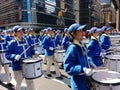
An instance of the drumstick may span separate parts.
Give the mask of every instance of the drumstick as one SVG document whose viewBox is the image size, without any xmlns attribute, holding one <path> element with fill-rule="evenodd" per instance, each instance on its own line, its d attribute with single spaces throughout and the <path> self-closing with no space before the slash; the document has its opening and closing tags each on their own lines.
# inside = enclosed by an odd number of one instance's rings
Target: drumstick
<svg viewBox="0 0 120 90">
<path fill-rule="evenodd" d="M 94 72 L 104 71 L 109 70 L 105 67 L 99 67 L 101 68 L 97 67 L 99 68 L 94 68 Z"/>
<path fill-rule="evenodd" d="M 21 56 L 32 46 L 30 46 L 24 50 L 20 55 Z M 16 61 L 15 59 L 14 62 Z"/>
</svg>

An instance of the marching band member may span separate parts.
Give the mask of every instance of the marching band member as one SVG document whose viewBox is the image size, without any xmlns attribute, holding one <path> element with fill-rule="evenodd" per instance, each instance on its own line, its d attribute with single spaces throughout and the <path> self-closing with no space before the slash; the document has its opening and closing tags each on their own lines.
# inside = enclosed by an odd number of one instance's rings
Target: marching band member
<svg viewBox="0 0 120 90">
<path fill-rule="evenodd" d="M 68 28 L 65 28 L 64 31 L 65 34 L 62 40 L 62 45 L 63 49 L 67 50 L 67 49 L 70 44 L 69 39 L 70 41 L 69 33 L 68 32 Z"/>
<path fill-rule="evenodd" d="M 68 47 L 70 44 L 70 37 L 68 32 L 68 28 L 65 28 L 64 31 L 64 36 L 62 40 L 62 48 L 66 51 Z M 59 68 L 62 69 L 63 69 L 63 63 L 62 63 Z"/>
<path fill-rule="evenodd" d="M 21 84 L 24 78 L 23 75 L 21 63 L 24 59 L 32 57 L 32 55 L 37 54 L 38 54 L 38 52 L 33 50 L 33 48 L 31 46 L 30 41 L 26 40 L 28 39 L 23 38 L 23 34 L 22 27 L 17 25 L 18 26 L 14 26 L 13 28 L 15 39 L 11 41 L 10 42 L 8 45 L 7 51 L 6 54 L 6 58 L 11 61 L 12 61 L 12 68 L 14 73 L 14 77 L 16 81 L 17 84 L 16 85 L 15 90 L 21 90 Z M 28 80 L 26 79 L 27 86 L 27 90 L 35 90 L 35 88 L 33 80 Z M 28 49 L 25 53 L 24 51 L 28 48 Z M 23 53 L 22 55 L 20 54 Z"/>
<path fill-rule="evenodd" d="M 101 34 L 101 29 L 99 29 L 96 27 L 92 27 L 89 31 L 90 36 L 91 34 L 91 39 L 88 44 L 87 49 L 88 49 L 88 53 L 87 54 L 90 61 L 91 66 L 96 67 L 97 66 L 101 66 L 102 64 L 101 55 L 100 57 L 101 51 L 101 46 L 100 45 L 97 37 Z"/>
<path fill-rule="evenodd" d="M 14 39 L 13 32 L 13 31 L 14 30 L 10 29 L 6 31 L 7 34 L 6 39 L 8 43 L 12 40 Z"/>
<path fill-rule="evenodd" d="M 62 48 L 61 47 L 61 45 L 62 37 L 60 36 L 60 32 L 62 31 L 58 30 L 55 32 L 57 33 L 55 37 L 55 44 L 58 49 Z"/>
<path fill-rule="evenodd" d="M 64 70 L 71 76 L 70 79 L 72 90 L 88 90 L 87 84 L 86 81 L 86 75 L 89 76 L 93 73 L 93 70 L 92 69 L 88 67 L 88 64 L 87 59 L 85 55 L 86 55 L 80 42 L 82 40 L 83 36 L 83 31 L 85 27 L 85 25 L 81 25 L 76 23 L 74 24 L 72 24 L 68 29 L 70 36 L 70 40 L 71 44 L 69 45 L 64 58 Z"/>
<path fill-rule="evenodd" d="M 104 26 L 100 29 L 102 29 L 103 33 L 100 38 L 101 48 L 104 50 L 108 50 L 112 45 L 110 39 L 110 37 L 108 35 L 111 29 L 109 27 L 105 26 Z"/>
<path fill-rule="evenodd" d="M 38 38 L 34 35 L 35 33 L 33 29 L 32 28 L 28 28 L 29 33 L 28 36 L 30 37 L 28 37 L 31 43 L 31 45 L 35 45 L 40 43 L 39 42 Z"/>
<path fill-rule="evenodd" d="M 50 27 L 47 28 L 47 33 L 48 33 L 46 37 L 44 38 L 42 43 L 43 47 L 45 50 L 45 55 L 48 63 L 47 64 L 46 76 L 48 77 L 52 77 L 51 73 L 50 72 L 50 68 L 52 64 L 53 63 L 54 63 L 56 71 L 56 78 L 58 79 L 62 79 L 61 74 L 59 70 L 59 66 L 58 65 L 54 59 L 54 51 L 55 47 L 54 42 L 52 39 L 53 29 Z"/>
<path fill-rule="evenodd" d="M 6 59 L 5 55 L 7 44 L 8 44 L 6 38 L 5 39 L 2 35 L 2 29 L 0 29 L 0 56 L 1 64 L 2 64 L 1 66 L 0 64 L 0 69 L 2 69 L 2 65 L 3 65 L 4 66 L 5 74 L 7 82 L 7 86 L 12 87 L 13 87 L 13 85 L 10 81 L 10 77 L 11 79 L 10 74 L 9 67 L 10 61 Z"/>
<path fill-rule="evenodd" d="M 29 34 L 29 30 L 27 28 L 24 32 L 24 33 L 23 37 L 26 38 L 28 38 Z"/>
</svg>

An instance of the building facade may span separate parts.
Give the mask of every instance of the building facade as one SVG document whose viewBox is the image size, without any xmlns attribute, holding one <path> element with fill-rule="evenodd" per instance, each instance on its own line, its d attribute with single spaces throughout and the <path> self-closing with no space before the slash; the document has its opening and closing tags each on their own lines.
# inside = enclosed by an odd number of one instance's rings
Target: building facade
<svg viewBox="0 0 120 90">
<path fill-rule="evenodd" d="M 0 0 L 0 7 L 0 27 L 4 27 L 5 29 L 13 27 L 15 25 L 20 25 L 24 27 L 24 28 L 31 27 L 35 28 L 36 29 L 46 28 L 46 27 L 50 26 L 57 29 L 59 28 L 63 28 L 67 27 L 73 23 L 75 23 L 75 16 L 73 12 L 74 12 L 73 4 L 73 0 Z"/>
<path fill-rule="evenodd" d="M 90 27 L 87 28 L 90 28 L 94 26 L 100 26 L 100 11 L 101 9 L 100 0 L 80 0 L 80 7 L 79 5 L 80 11 L 80 23 L 82 24 L 86 24 Z"/>
</svg>

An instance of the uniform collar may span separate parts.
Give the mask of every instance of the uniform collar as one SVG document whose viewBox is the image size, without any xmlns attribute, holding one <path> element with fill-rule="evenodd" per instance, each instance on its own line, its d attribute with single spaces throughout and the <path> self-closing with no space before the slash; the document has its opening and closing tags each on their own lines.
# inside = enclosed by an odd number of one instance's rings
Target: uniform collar
<svg viewBox="0 0 120 90">
<path fill-rule="evenodd" d="M 80 42 L 74 39 L 73 42 L 75 44 L 79 45 L 81 48 L 82 44 Z"/>
<path fill-rule="evenodd" d="M 46 34 L 51 38 L 52 36 L 50 34 Z"/>
<path fill-rule="evenodd" d="M 70 36 L 67 34 L 65 34 L 65 36 Z"/>
<path fill-rule="evenodd" d="M 22 39 L 20 39 L 16 37 L 15 36 L 15 40 L 20 41 L 22 41 Z"/>
<path fill-rule="evenodd" d="M 98 40 L 96 37 L 92 36 L 91 35 L 91 39 Z"/>
<path fill-rule="evenodd" d="M 110 35 L 104 34 L 102 35 L 107 36 L 108 36 Z"/>
</svg>

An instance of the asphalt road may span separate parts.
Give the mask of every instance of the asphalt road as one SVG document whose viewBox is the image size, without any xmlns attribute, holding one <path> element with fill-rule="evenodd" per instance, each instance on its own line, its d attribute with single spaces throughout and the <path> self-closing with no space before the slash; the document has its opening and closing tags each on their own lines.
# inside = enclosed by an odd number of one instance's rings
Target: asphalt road
<svg viewBox="0 0 120 90">
<path fill-rule="evenodd" d="M 71 88 L 69 86 L 69 75 L 66 74 L 63 69 L 60 69 L 63 79 L 56 79 L 55 76 L 54 65 L 52 65 L 51 70 L 52 77 L 50 78 L 46 78 L 44 77 L 46 68 L 46 65 L 44 64 L 42 64 L 42 69 L 43 75 L 40 77 L 36 79 L 34 79 L 35 86 L 37 90 L 71 90 Z M 15 90 L 6 86 L 6 81 L 5 77 L 4 68 L 2 68 L 2 70 L 0 74 L 0 81 L 1 79 L 2 83 L 0 83 L 0 90 Z M 11 78 L 11 83 L 15 85 L 16 85 L 16 82 L 15 82 L 13 73 L 11 68 L 10 66 Z M 26 90 L 26 83 L 24 79 L 21 86 L 21 90 Z"/>
</svg>

